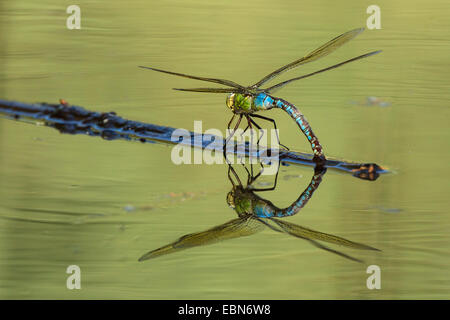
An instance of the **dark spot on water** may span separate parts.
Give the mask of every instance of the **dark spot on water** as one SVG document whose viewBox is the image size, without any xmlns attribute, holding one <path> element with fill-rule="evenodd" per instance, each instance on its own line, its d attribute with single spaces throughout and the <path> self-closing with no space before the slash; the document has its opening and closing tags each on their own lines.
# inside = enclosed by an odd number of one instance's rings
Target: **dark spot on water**
<svg viewBox="0 0 450 320">
<path fill-rule="evenodd" d="M 377 209 L 385 213 L 389 213 L 394 214 L 402 212 L 402 209 L 396 208 L 390 208 L 380 207 Z"/>
</svg>

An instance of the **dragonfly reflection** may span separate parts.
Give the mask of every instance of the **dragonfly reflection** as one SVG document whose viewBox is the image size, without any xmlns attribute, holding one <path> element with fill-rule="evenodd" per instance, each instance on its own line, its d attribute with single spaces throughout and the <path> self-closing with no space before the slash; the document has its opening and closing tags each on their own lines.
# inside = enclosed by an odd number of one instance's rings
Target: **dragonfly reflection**
<svg viewBox="0 0 450 320">
<path fill-rule="evenodd" d="M 138 261 L 143 261 L 185 249 L 216 243 L 225 240 L 252 235 L 268 228 L 274 231 L 286 234 L 309 241 L 313 245 L 319 248 L 333 253 L 353 261 L 363 262 L 346 254 L 321 244 L 320 241 L 356 249 L 371 250 L 379 250 L 370 246 L 348 240 L 340 237 L 306 228 L 293 223 L 281 220 L 281 218 L 292 216 L 299 212 L 311 198 L 313 194 L 318 188 L 327 169 L 317 165 L 308 186 L 292 204 L 285 208 L 279 208 L 270 201 L 259 196 L 255 192 L 275 190 L 277 182 L 278 172 L 277 172 L 273 186 L 268 188 L 255 188 L 254 183 L 261 176 L 262 170 L 255 177 L 247 168 L 247 183 L 245 188 L 233 167 L 229 164 L 228 171 L 228 178 L 232 185 L 232 189 L 227 195 L 226 199 L 229 206 L 234 209 L 239 217 L 204 231 L 188 234 L 169 244 L 144 254 Z"/>
</svg>

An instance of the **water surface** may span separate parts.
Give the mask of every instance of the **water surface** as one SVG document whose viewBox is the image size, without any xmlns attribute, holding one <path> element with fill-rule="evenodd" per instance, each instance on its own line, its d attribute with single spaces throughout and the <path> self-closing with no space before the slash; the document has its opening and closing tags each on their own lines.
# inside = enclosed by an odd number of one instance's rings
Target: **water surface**
<svg viewBox="0 0 450 320">
<path fill-rule="evenodd" d="M 329 57 L 286 74 L 283 79 L 309 72 L 373 50 L 382 49 L 384 53 L 294 84 L 276 93 L 301 108 L 330 156 L 386 166 L 394 172 L 371 182 L 329 170 L 313 197 L 300 212 L 284 221 L 374 247 L 382 252 L 361 250 L 329 245 L 365 262 L 358 263 L 317 248 L 307 241 L 266 229 L 254 235 L 185 250 L 138 263 L 138 259 L 149 251 L 171 243 L 183 235 L 208 229 L 237 217 L 225 200 L 231 188 L 225 165 L 177 166 L 170 161 L 171 147 L 64 135 L 50 129 L 0 118 L 0 297 L 4 299 L 22 298 L 223 299 L 360 299 L 449 298 L 449 282 L 448 149 L 449 93 L 448 89 L 449 41 L 448 2 L 439 0 L 423 3 L 419 1 L 377 1 L 382 10 L 382 30 L 367 31 Z M 99 112 L 114 111 L 129 119 L 192 130 L 194 120 L 202 120 L 204 129 L 218 128 L 224 131 L 230 115 L 224 96 L 174 92 L 171 87 L 197 87 L 199 83 L 139 69 L 136 65 L 148 65 L 181 72 L 230 79 L 243 84 L 253 83 L 274 69 L 300 57 L 335 36 L 365 24 L 367 3 L 286 1 L 275 6 L 271 1 L 229 1 L 223 4 L 206 1 L 144 1 L 116 2 L 93 1 L 82 5 L 82 30 L 66 30 L 66 6 L 55 0 L 37 2 L 28 1 L 1 3 L 0 98 L 28 102 L 56 102 L 59 97 Z M 281 208 L 290 205 L 308 185 L 313 173 L 312 167 L 281 167 L 277 189 L 260 194 Z M 274 109 L 269 113 L 277 122 L 282 142 L 296 150 L 309 151 L 309 146 L 290 117 Z M 75 263 L 82 271 L 82 290 L 67 290 L 65 269 Z M 368 291 L 366 267 L 373 264 L 381 267 L 382 289 Z M 375 96 L 388 104 L 367 104 Z"/>
</svg>

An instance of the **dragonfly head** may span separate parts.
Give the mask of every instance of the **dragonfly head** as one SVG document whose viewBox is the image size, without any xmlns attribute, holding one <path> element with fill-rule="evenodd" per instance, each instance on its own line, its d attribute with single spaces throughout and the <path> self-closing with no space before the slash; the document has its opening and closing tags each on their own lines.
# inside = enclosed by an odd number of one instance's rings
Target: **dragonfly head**
<svg viewBox="0 0 450 320">
<path fill-rule="evenodd" d="M 251 198 L 244 188 L 243 190 L 242 186 L 235 186 L 227 195 L 227 203 L 230 208 L 234 209 L 236 213 L 240 216 L 247 215 L 252 212 L 252 203 Z"/>
<path fill-rule="evenodd" d="M 227 96 L 226 103 L 227 107 L 229 108 L 234 112 L 240 113 L 243 112 L 247 112 L 251 110 L 253 101 L 253 97 L 252 95 L 248 95 L 237 93 L 232 93 Z"/>
</svg>

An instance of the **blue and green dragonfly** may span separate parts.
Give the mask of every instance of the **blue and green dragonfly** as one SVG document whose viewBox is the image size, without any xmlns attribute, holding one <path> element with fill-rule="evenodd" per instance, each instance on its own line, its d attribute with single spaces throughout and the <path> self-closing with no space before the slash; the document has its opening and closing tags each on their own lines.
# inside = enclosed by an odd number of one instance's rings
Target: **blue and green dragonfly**
<svg viewBox="0 0 450 320">
<path fill-rule="evenodd" d="M 139 261 L 148 260 L 168 254 L 191 248 L 217 243 L 225 240 L 238 238 L 255 234 L 268 228 L 277 232 L 287 234 L 296 238 L 304 239 L 320 249 L 333 253 L 350 260 L 362 262 L 358 259 L 322 244 L 324 242 L 361 250 L 379 250 L 370 246 L 333 235 L 314 230 L 283 220 L 283 218 L 290 217 L 297 214 L 307 203 L 318 188 L 326 171 L 325 167 L 316 166 L 313 177 L 307 187 L 291 205 L 285 208 L 279 208 L 270 201 L 259 196 L 254 192 L 270 191 L 276 189 L 277 179 L 276 175 L 273 187 L 260 189 L 252 186 L 261 174 L 254 176 L 247 169 L 247 184 L 245 188 L 238 175 L 230 164 L 228 170 L 228 178 L 232 185 L 232 189 L 227 195 L 226 199 L 228 206 L 236 212 L 239 217 L 206 230 L 185 235 L 171 243 L 150 251 L 140 257 Z"/>
<path fill-rule="evenodd" d="M 294 120 L 305 135 L 310 143 L 314 154 L 314 160 L 318 163 L 324 163 L 326 159 L 321 145 L 317 137 L 313 132 L 308 122 L 303 114 L 292 104 L 280 98 L 275 97 L 270 94 L 292 82 L 312 76 L 341 66 L 351 62 L 377 54 L 382 51 L 374 51 L 353 58 L 317 71 L 281 82 L 265 89 L 261 88 L 262 85 L 285 72 L 296 67 L 316 60 L 329 54 L 362 32 L 365 28 L 359 28 L 347 32 L 331 40 L 303 57 L 288 64 L 270 73 L 254 84 L 249 86 L 243 86 L 232 81 L 223 79 L 200 77 L 163 70 L 150 67 L 140 66 L 139 67 L 182 77 L 215 83 L 227 86 L 227 88 L 197 88 L 183 89 L 175 88 L 173 90 L 212 93 L 228 93 L 226 103 L 233 113 L 233 116 L 228 124 L 228 130 L 237 116 L 237 121 L 231 134 L 228 138 L 226 142 L 231 138 L 238 128 L 243 117 L 247 119 L 248 124 L 246 130 L 254 126 L 260 130 L 261 128 L 253 118 L 257 118 L 269 121 L 273 124 L 275 129 L 277 129 L 275 120 L 255 113 L 255 112 L 277 108 L 286 111 Z"/>
</svg>

